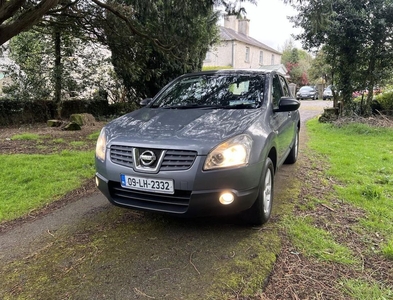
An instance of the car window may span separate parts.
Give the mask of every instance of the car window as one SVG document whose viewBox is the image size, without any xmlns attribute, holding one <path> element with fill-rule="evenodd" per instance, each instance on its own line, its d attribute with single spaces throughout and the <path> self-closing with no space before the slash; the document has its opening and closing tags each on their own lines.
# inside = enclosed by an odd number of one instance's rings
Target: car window
<svg viewBox="0 0 393 300">
<path fill-rule="evenodd" d="M 289 88 L 287 84 L 287 82 L 284 77 L 280 76 L 279 76 L 283 90 L 283 96 L 288 97 L 292 96 L 291 95 Z"/>
<path fill-rule="evenodd" d="M 305 92 L 306 91 L 312 91 L 313 89 L 314 88 L 307 86 L 303 86 L 305 87 L 301 87 L 299 91 Z"/>
<path fill-rule="evenodd" d="M 281 83 L 279 78 L 276 74 L 273 78 L 272 93 L 272 95 L 273 105 L 275 109 L 276 107 L 277 109 L 280 98 L 283 96 L 283 92 L 281 87 Z"/>
<path fill-rule="evenodd" d="M 253 108 L 260 107 L 262 103 L 264 95 L 264 88 L 265 74 L 245 74 L 237 73 L 235 74 L 218 74 L 195 76 L 187 76 L 172 84 L 161 94 L 157 98 L 152 105 L 152 107 L 159 107 L 168 108 L 210 106 L 228 108 Z"/>
</svg>

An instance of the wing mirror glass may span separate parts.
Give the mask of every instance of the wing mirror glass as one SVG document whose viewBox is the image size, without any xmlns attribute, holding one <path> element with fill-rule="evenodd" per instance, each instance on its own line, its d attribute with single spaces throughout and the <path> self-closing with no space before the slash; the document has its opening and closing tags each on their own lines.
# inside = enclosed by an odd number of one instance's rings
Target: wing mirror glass
<svg viewBox="0 0 393 300">
<path fill-rule="evenodd" d="M 279 101 L 279 103 L 278 108 L 274 109 L 274 112 L 284 112 L 293 111 L 297 110 L 300 106 L 300 101 L 297 100 L 293 98 L 287 97 L 282 97 Z"/>
</svg>

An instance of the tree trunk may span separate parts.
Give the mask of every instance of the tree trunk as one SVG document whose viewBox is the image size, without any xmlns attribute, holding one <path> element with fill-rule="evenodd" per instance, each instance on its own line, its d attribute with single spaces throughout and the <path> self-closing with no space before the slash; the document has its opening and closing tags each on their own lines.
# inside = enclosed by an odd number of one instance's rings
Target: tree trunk
<svg viewBox="0 0 393 300">
<path fill-rule="evenodd" d="M 62 77 L 61 53 L 61 34 L 59 30 L 55 28 L 54 40 L 55 48 L 55 64 L 54 69 L 55 91 L 55 101 L 57 108 L 57 117 L 60 118 L 61 116 L 61 93 L 62 85 L 61 81 Z"/>
</svg>

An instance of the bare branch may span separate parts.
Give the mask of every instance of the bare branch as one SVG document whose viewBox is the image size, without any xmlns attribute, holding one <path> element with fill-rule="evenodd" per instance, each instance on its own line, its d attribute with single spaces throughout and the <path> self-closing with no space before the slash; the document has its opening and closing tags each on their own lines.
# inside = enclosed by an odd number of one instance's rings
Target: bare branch
<svg viewBox="0 0 393 300">
<path fill-rule="evenodd" d="M 4 3 L 2 2 L 0 6 L 0 24 L 1 24 L 6 20 L 10 18 L 25 4 L 26 0 L 14 0 L 12 1 L 5 1 Z"/>
<path fill-rule="evenodd" d="M 4 43 L 17 34 L 30 28 L 34 25 L 39 21 L 40 21 L 44 14 L 48 12 L 52 7 L 56 6 L 59 2 L 59 0 L 43 0 L 33 8 L 25 10 L 22 14 L 17 17 L 14 21 L 9 23 L 0 25 L 0 45 Z"/>
</svg>

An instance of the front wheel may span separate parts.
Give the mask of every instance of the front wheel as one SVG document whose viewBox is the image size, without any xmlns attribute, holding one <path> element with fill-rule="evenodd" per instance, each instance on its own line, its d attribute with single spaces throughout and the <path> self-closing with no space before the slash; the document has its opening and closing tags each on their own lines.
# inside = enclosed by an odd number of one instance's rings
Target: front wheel
<svg viewBox="0 0 393 300">
<path fill-rule="evenodd" d="M 274 182 L 274 168 L 273 163 L 270 158 L 267 158 L 265 162 L 260 182 L 258 196 L 251 208 L 246 211 L 243 216 L 245 221 L 253 225 L 262 225 L 266 223 L 269 219 L 271 215 L 272 209 L 273 200 Z"/>
</svg>

